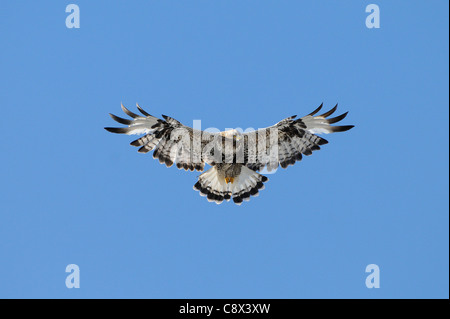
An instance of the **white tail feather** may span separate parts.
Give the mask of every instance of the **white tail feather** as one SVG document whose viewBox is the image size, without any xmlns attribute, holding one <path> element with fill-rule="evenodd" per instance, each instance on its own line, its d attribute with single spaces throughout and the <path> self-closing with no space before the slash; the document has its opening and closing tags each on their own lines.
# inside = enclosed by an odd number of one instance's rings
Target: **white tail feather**
<svg viewBox="0 0 450 319">
<path fill-rule="evenodd" d="M 233 182 L 227 184 L 223 176 L 218 171 L 216 167 L 213 167 L 199 176 L 199 180 L 194 186 L 194 190 L 200 191 L 200 196 L 206 196 L 209 201 L 213 201 L 219 204 L 226 200 L 228 201 L 232 198 L 235 203 L 239 206 L 244 200 L 249 201 L 251 196 L 259 196 L 259 190 L 264 189 L 264 184 L 268 179 L 264 176 L 250 169 L 245 166 L 241 166 L 241 171 L 239 175 L 235 177 Z"/>
</svg>

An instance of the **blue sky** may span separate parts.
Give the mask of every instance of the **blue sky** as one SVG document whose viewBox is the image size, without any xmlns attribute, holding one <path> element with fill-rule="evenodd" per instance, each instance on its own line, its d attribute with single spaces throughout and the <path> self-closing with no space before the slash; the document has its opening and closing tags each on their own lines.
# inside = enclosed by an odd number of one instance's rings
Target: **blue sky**
<svg viewBox="0 0 450 319">
<path fill-rule="evenodd" d="M 80 9 L 80 29 L 66 29 L 66 1 L 2 1 L 0 13 L 0 61 L 1 133 L 0 298 L 448 298 L 449 285 L 449 139 L 449 82 L 448 1 L 379 1 L 381 28 L 369 30 L 365 25 L 367 1 L 138 1 L 75 1 Z M 350 111 L 344 124 L 357 125 L 352 131 L 326 136 L 330 143 L 298 164 L 273 174 L 260 196 L 241 206 L 209 203 L 191 189 L 199 173 L 169 169 L 128 145 L 134 137 L 109 134 L 102 128 L 113 124 L 107 113 L 121 114 L 120 102 L 133 109 L 136 102 L 153 115 L 167 114 L 188 125 L 200 118 L 203 128 L 266 127 L 292 114 L 306 115 L 323 102 L 327 109 L 339 103 L 339 111 Z M 80 269 L 80 289 L 68 289 L 65 285 L 67 264 L 77 264 Z M 380 288 L 368 289 L 365 285 L 367 264 L 377 264 L 380 269 Z"/>
</svg>

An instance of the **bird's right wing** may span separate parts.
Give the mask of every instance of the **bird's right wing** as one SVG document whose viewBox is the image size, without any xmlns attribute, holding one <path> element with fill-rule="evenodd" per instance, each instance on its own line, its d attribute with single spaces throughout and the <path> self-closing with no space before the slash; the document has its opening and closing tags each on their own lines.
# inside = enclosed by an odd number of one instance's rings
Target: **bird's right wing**
<svg viewBox="0 0 450 319">
<path fill-rule="evenodd" d="M 175 163 L 179 169 L 203 171 L 205 163 L 209 163 L 208 157 L 202 155 L 202 151 L 208 143 L 214 140 L 218 134 L 193 129 L 166 115 L 162 115 L 163 119 L 159 119 L 149 114 L 138 105 L 137 108 L 143 116 L 133 113 L 122 105 L 122 110 L 133 119 L 125 119 L 112 114 L 109 115 L 116 121 L 127 126 L 118 128 L 114 127 L 105 127 L 106 130 L 113 133 L 132 135 L 132 134 L 145 135 L 136 140 L 132 141 L 130 144 L 139 148 L 138 152 L 145 153 L 154 150 L 153 157 L 159 159 L 159 162 L 164 164 L 169 168 Z"/>
</svg>

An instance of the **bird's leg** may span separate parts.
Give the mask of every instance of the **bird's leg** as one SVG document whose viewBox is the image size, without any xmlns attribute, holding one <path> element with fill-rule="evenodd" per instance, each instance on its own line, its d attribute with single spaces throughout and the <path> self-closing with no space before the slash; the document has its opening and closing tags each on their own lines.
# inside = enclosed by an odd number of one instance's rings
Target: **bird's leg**
<svg viewBox="0 0 450 319">
<path fill-rule="evenodd" d="M 228 185 L 228 183 L 233 183 L 234 182 L 234 178 L 232 177 L 225 177 L 225 181 Z"/>
</svg>

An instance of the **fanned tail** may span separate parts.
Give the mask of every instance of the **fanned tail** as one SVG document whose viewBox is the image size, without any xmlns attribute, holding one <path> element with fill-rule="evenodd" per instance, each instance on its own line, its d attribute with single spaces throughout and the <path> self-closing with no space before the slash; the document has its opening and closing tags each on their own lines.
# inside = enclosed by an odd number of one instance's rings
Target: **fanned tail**
<svg viewBox="0 0 450 319">
<path fill-rule="evenodd" d="M 225 179 L 221 177 L 215 166 L 199 176 L 199 181 L 194 185 L 193 189 L 199 191 L 201 196 L 206 196 L 208 201 L 213 202 L 220 205 L 224 200 L 228 201 L 232 199 L 237 205 L 241 205 L 243 201 L 249 201 L 251 196 L 258 196 L 260 190 L 264 189 L 264 183 L 268 181 L 268 178 L 244 166 L 242 166 L 240 174 L 236 177 L 232 183 L 226 183 Z"/>
</svg>

